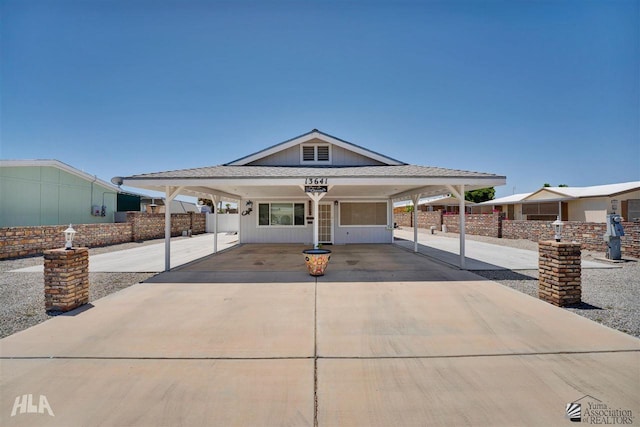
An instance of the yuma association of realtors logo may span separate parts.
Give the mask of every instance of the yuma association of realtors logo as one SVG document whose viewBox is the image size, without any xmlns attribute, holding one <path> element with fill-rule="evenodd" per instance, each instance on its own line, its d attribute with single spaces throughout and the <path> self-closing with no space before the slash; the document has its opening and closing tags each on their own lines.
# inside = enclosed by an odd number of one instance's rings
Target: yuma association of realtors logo
<svg viewBox="0 0 640 427">
<path fill-rule="evenodd" d="M 37 404 L 34 403 L 33 394 L 24 394 L 26 395 L 16 396 L 11 414 L 11 417 L 21 414 L 34 414 L 36 413 L 43 414 L 47 412 L 49 416 L 55 416 L 51 407 L 45 395 L 40 395 Z"/>
<path fill-rule="evenodd" d="M 586 395 L 581 398 L 573 402 L 567 403 L 565 408 L 567 418 L 573 422 L 580 422 L 589 424 L 616 425 L 628 425 L 633 424 L 634 417 L 631 410 L 618 408 L 612 408 L 600 400 L 592 396 Z"/>
</svg>

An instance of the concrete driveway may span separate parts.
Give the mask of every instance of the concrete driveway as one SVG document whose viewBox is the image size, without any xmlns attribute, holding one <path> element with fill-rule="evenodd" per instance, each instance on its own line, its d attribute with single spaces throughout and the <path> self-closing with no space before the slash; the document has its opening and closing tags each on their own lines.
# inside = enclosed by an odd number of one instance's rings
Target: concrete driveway
<svg viewBox="0 0 640 427">
<path fill-rule="evenodd" d="M 327 274 L 317 279 L 294 270 L 303 268 L 300 247 L 284 245 L 244 245 L 183 267 L 180 271 L 160 274 L 156 281 L 135 285 L 76 311 L 0 340 L 0 425 L 167 426 L 272 426 L 572 425 L 565 415 L 565 404 L 579 400 L 585 411 L 590 403 L 601 403 L 612 409 L 629 410 L 636 424 L 640 416 L 640 340 L 616 331 L 464 271 L 457 270 L 391 245 L 360 245 L 335 247 Z M 163 283 L 162 277 L 211 277 L 214 266 L 232 282 Z M 407 280 L 390 278 L 388 269 L 408 269 Z M 280 273 L 287 280 L 264 283 Z M 28 413 L 29 408 L 42 408 L 42 413 Z"/>
</svg>

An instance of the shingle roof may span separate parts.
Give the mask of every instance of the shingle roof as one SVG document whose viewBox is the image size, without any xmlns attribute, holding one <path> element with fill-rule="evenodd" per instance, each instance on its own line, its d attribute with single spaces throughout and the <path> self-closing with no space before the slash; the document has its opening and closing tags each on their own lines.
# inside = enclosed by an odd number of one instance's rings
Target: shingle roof
<svg viewBox="0 0 640 427">
<path fill-rule="evenodd" d="M 308 167 L 270 166 L 229 166 L 222 165 L 216 166 L 135 175 L 127 178 L 132 180 L 139 179 L 165 179 L 169 178 L 178 179 L 253 178 L 289 178 L 315 176 L 319 174 L 325 177 L 338 177 L 342 178 L 359 177 L 370 177 L 391 178 L 395 177 L 432 178 L 444 177 L 449 178 L 505 178 L 494 174 L 416 165 L 382 166 L 368 166 L 330 167 L 326 166 Z"/>
</svg>

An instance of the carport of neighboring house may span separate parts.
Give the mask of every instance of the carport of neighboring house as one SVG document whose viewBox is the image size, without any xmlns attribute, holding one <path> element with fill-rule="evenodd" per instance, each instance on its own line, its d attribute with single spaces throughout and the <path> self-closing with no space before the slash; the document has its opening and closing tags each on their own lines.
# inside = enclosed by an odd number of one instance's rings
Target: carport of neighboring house
<svg viewBox="0 0 640 427">
<path fill-rule="evenodd" d="M 294 243 L 317 246 L 321 243 L 348 244 L 393 243 L 393 201 L 412 200 L 415 206 L 421 197 L 448 194 L 454 195 L 464 207 L 464 191 L 506 184 L 506 178 L 499 175 L 408 164 L 314 129 L 307 133 L 222 165 L 113 178 L 114 184 L 165 192 L 168 203 L 180 194 L 211 199 L 215 207 L 222 199 L 238 202 L 241 213 L 239 236 L 240 243 Z M 170 212 L 165 214 L 165 270 L 170 270 Z M 464 232 L 460 236 L 460 267 L 465 268 Z M 417 229 L 414 234 L 414 251 L 418 252 Z M 217 231 L 217 212 L 214 208 L 214 232 Z M 460 216 L 460 229 L 464 231 L 465 216 Z M 213 249 L 217 253 L 217 241 Z"/>
</svg>

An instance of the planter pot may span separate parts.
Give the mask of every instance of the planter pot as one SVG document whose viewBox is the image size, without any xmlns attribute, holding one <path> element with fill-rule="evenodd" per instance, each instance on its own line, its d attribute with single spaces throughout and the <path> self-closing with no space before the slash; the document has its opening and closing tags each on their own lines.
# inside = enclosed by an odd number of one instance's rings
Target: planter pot
<svg viewBox="0 0 640 427">
<path fill-rule="evenodd" d="M 320 276 L 324 275 L 325 270 L 330 259 L 331 254 L 331 250 L 321 249 L 308 249 L 303 251 L 305 258 L 305 262 L 308 269 L 310 275 L 315 276 Z"/>
</svg>

